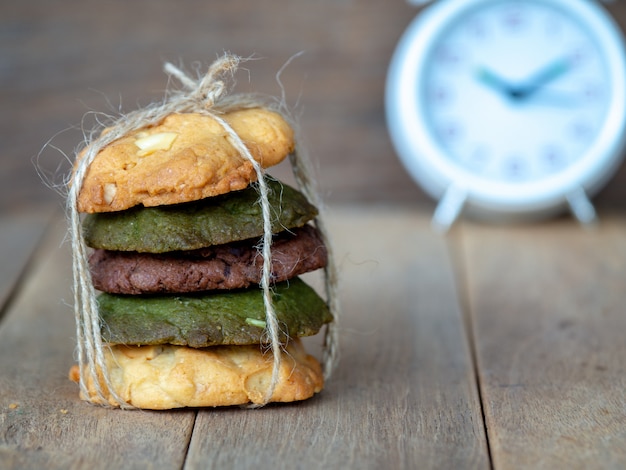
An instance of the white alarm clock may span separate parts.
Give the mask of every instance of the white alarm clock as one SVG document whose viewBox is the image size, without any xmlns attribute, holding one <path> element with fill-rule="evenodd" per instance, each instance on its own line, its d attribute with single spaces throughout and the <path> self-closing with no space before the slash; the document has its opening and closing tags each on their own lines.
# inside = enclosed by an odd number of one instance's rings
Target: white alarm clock
<svg viewBox="0 0 626 470">
<path fill-rule="evenodd" d="M 389 67 L 385 100 L 388 129 L 397 154 L 411 176 L 424 190 L 439 201 L 432 221 L 437 226 L 446 230 L 463 210 L 484 218 L 499 219 L 517 219 L 549 215 L 569 206 L 576 217 L 583 223 L 595 221 L 596 213 L 588 198 L 604 185 L 621 163 L 624 151 L 626 122 L 626 63 L 623 39 L 618 27 L 600 5 L 588 0 L 439 0 L 422 11 L 409 26 L 397 46 Z"/>
</svg>

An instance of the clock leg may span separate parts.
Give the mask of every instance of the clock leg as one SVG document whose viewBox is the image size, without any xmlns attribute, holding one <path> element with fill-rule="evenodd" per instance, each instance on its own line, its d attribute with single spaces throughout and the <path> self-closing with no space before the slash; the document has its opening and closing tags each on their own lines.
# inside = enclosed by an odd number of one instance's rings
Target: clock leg
<svg viewBox="0 0 626 470">
<path fill-rule="evenodd" d="M 441 233 L 447 232 L 451 226 L 461 213 L 464 204 L 467 198 L 467 194 L 466 190 L 455 185 L 450 185 L 446 190 L 443 196 L 440 200 L 433 215 L 432 225 L 435 230 Z"/>
<path fill-rule="evenodd" d="M 581 223 L 586 225 L 595 223 L 597 221 L 597 217 L 595 209 L 583 188 L 578 188 L 567 195 L 567 200 L 571 210 L 574 215 Z"/>
</svg>

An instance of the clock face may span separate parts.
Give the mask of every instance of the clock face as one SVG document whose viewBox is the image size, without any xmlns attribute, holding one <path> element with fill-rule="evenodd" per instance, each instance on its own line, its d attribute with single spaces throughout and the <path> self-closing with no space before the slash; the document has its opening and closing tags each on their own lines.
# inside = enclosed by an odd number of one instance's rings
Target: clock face
<svg viewBox="0 0 626 470">
<path fill-rule="evenodd" d="M 459 14 L 436 35 L 426 54 L 416 98 L 420 101 L 422 118 L 434 143 L 451 163 L 481 179 L 513 185 L 543 180 L 567 171 L 580 160 L 599 138 L 609 114 L 612 83 L 605 56 L 593 30 L 569 11 L 550 1 L 525 0 L 509 1 L 484 2 Z"/>
<path fill-rule="evenodd" d="M 443 198 L 438 207 L 459 207 L 466 204 L 476 210 L 504 216 L 545 212 L 565 205 L 583 207 L 573 201 L 582 200 L 602 187 L 623 160 L 626 139 L 626 54 L 621 33 L 615 21 L 593 0 L 438 0 L 418 14 L 401 38 L 390 63 L 385 96 L 386 114 L 391 140 L 403 164 L 418 184 L 435 199 Z"/>
</svg>

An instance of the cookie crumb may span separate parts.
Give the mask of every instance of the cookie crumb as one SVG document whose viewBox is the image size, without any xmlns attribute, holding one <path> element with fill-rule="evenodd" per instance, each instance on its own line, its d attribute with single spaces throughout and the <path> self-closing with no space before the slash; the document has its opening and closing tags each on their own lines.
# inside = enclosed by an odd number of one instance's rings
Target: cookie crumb
<svg viewBox="0 0 626 470">
<path fill-rule="evenodd" d="M 18 408 L 19 406 L 19 404 L 17 403 L 12 403 L 10 404 L 9 405 L 9 409 L 12 409 L 13 410 Z"/>
<path fill-rule="evenodd" d="M 66 409 L 61 409 L 59 410 L 61 414 L 65 414 L 64 415 L 68 413 L 68 410 Z"/>
</svg>

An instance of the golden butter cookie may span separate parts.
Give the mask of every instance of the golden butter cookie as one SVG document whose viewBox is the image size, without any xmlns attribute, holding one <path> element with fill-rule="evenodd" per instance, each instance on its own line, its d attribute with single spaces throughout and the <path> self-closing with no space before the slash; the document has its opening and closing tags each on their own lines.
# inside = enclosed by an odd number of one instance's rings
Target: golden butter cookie
<svg viewBox="0 0 626 470">
<path fill-rule="evenodd" d="M 252 163 L 239 153 L 228 140 L 226 130 L 213 118 L 202 113 L 170 114 L 160 124 L 133 132 L 117 140 L 100 151 L 88 169 L 78 199 L 78 211 L 87 213 L 121 211 L 140 204 L 147 206 L 169 205 L 196 200 L 245 188 L 257 178 Z M 242 140 L 254 158 L 265 168 L 278 164 L 294 149 L 294 132 L 280 114 L 263 108 L 250 108 L 226 113 L 221 116 L 232 128 Z"/>
<path fill-rule="evenodd" d="M 105 357 L 113 386 L 118 395 L 128 403 L 138 408 L 159 410 L 186 407 L 212 407 L 250 404 L 262 404 L 271 379 L 272 371 L 272 353 L 263 351 L 259 345 L 241 346 L 221 346 L 199 349 L 180 346 L 164 345 L 160 346 L 113 346 L 105 349 Z M 282 355 L 280 378 L 270 402 L 291 402 L 307 399 L 323 389 L 323 377 L 320 364 L 315 358 L 307 353 L 299 340 L 292 340 Z M 87 385 L 90 397 L 94 403 L 103 404 L 97 396 L 93 381 L 89 379 Z M 101 380 L 108 405 L 119 406 Z M 74 365 L 70 371 L 70 380 L 78 381 L 78 366 Z"/>
</svg>

